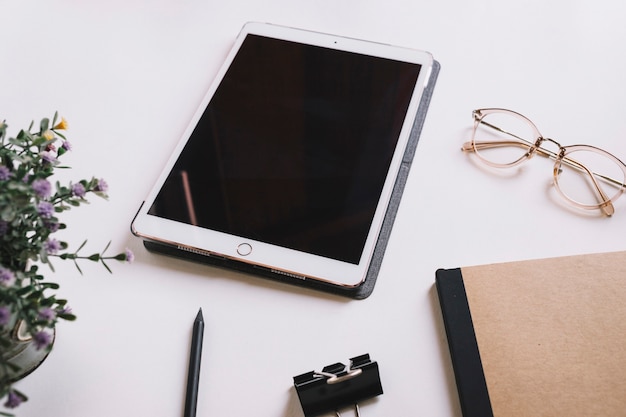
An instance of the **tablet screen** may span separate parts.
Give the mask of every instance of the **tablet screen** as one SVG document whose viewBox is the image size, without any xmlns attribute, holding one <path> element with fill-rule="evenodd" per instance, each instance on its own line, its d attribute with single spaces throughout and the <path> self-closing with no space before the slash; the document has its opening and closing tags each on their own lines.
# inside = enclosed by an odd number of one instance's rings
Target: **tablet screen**
<svg viewBox="0 0 626 417">
<path fill-rule="evenodd" d="M 359 262 L 380 197 L 421 66 L 416 64 L 248 34 L 172 169 L 149 209 L 147 214 L 354 264 Z"/>
</svg>

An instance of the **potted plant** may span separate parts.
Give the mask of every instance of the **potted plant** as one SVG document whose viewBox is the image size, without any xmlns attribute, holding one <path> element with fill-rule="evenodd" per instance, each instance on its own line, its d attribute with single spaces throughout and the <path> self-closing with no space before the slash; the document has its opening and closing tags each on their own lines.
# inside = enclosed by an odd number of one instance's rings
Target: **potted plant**
<svg viewBox="0 0 626 417">
<path fill-rule="evenodd" d="M 55 334 L 55 326 L 58 320 L 74 320 L 75 316 L 66 301 L 56 295 L 59 285 L 45 278 L 40 268 L 41 264 L 47 264 L 54 271 L 51 259 L 72 260 L 80 272 L 79 259 L 99 262 L 111 273 L 106 261 L 113 260 L 131 262 L 134 256 L 130 250 L 111 256 L 105 254 L 108 247 L 98 253 L 84 256 L 79 253 L 85 245 L 86 241 L 73 252 L 68 252 L 68 244 L 55 238 L 55 232 L 67 227 L 59 218 L 63 212 L 87 202 L 88 195 L 93 194 L 106 199 L 108 186 L 104 180 L 95 178 L 62 184 L 58 181 L 53 184 L 50 179 L 56 168 L 66 168 L 60 164 L 61 157 L 72 149 L 62 132 L 68 127 L 64 118 L 59 121 L 56 112 L 53 121 L 43 118 L 35 132 L 32 125 L 26 130 L 22 130 L 14 137 L 7 137 L 7 124 L 0 120 L 0 399 L 4 398 L 4 407 L 14 408 L 27 399 L 26 395 L 15 388 L 13 384 L 36 368 L 45 358 L 52 347 Z M 10 415 L 1 411 L 0 415 Z"/>
</svg>

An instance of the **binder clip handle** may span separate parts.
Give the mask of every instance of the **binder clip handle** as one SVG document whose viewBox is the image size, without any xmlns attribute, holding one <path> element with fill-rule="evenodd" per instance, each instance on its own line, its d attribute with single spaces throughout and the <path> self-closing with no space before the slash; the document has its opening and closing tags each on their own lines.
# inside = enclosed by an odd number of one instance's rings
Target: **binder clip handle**
<svg viewBox="0 0 626 417">
<path fill-rule="evenodd" d="M 341 383 L 349 379 L 351 379 L 361 374 L 363 369 L 350 369 L 350 366 L 347 366 L 345 370 L 345 374 L 341 375 L 323 371 L 316 371 L 315 374 L 317 375 L 329 377 L 326 381 L 327 384 L 334 384 Z"/>
<path fill-rule="evenodd" d="M 359 402 L 382 394 L 383 392 L 377 363 L 370 360 L 369 353 L 351 359 L 347 366 L 341 363 L 336 363 L 325 367 L 320 371 L 313 371 L 293 377 L 294 383 L 301 405 L 306 417 L 314 417 L 334 411 L 340 417 L 339 409 L 350 406 L 355 407 L 357 417 L 360 417 Z"/>
</svg>

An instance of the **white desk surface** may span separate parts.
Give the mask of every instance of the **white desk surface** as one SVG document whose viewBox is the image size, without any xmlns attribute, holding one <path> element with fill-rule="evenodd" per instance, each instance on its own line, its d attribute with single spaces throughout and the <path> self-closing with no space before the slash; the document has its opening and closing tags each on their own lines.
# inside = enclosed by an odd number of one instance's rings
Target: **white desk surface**
<svg viewBox="0 0 626 417">
<path fill-rule="evenodd" d="M 626 197 L 619 201 L 613 218 L 581 215 L 562 206 L 551 185 L 551 168 L 548 162 L 534 159 L 517 175 L 495 176 L 480 169 L 460 149 L 472 125 L 471 110 L 481 107 L 507 107 L 529 116 L 545 134 L 566 144 L 590 143 L 626 159 L 626 3 L 609 0 L 560 2 L 425 1 L 389 0 L 304 1 L 198 0 L 18 1 L 0 0 L 0 119 L 6 119 L 12 132 L 57 110 L 71 123 L 68 135 L 75 148 L 65 161 L 73 166 L 70 178 L 101 176 L 110 184 L 110 202 L 97 201 L 65 215 L 69 228 L 63 238 L 76 246 L 87 236 L 89 248 L 97 251 L 111 239 L 113 251 L 130 247 L 137 255 L 133 265 L 112 264 L 113 276 L 96 264 L 84 264 L 82 278 L 70 264 L 56 263 L 61 296 L 68 298 L 79 321 L 59 324 L 57 345 L 42 367 L 18 385 L 31 399 L 17 410 L 19 416 L 182 416 L 192 320 L 201 306 L 206 320 L 198 416 L 302 417 L 292 381 L 292 376 L 367 352 L 380 364 L 384 395 L 362 405 L 362 416 L 461 416 L 434 283 L 437 268 L 587 253 L 626 250 Z M 247 21 L 262 21 L 428 50 L 441 62 L 442 68 L 375 290 L 367 300 L 355 301 L 270 282 L 263 279 L 149 254 L 129 230 L 130 222 L 243 24 Z"/>
</svg>

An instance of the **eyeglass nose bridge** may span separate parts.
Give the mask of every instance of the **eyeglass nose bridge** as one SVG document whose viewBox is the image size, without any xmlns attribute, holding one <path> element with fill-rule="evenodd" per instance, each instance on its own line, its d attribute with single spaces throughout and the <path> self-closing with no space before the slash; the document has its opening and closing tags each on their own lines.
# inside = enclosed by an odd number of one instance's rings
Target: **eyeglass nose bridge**
<svg viewBox="0 0 626 417">
<path fill-rule="evenodd" d="M 563 158 L 565 153 L 565 149 L 560 143 L 553 139 L 540 136 L 536 141 L 532 149 L 529 150 L 529 158 L 536 153 L 546 156 L 554 160 L 561 159 Z M 554 145 L 558 148 L 558 152 L 554 152 L 541 146 L 545 143 L 550 143 Z"/>
<path fill-rule="evenodd" d="M 553 144 L 557 146 L 560 150 L 564 148 L 563 147 L 560 143 L 555 140 L 551 138 L 543 138 L 542 136 L 542 142 L 548 142 Z"/>
</svg>

